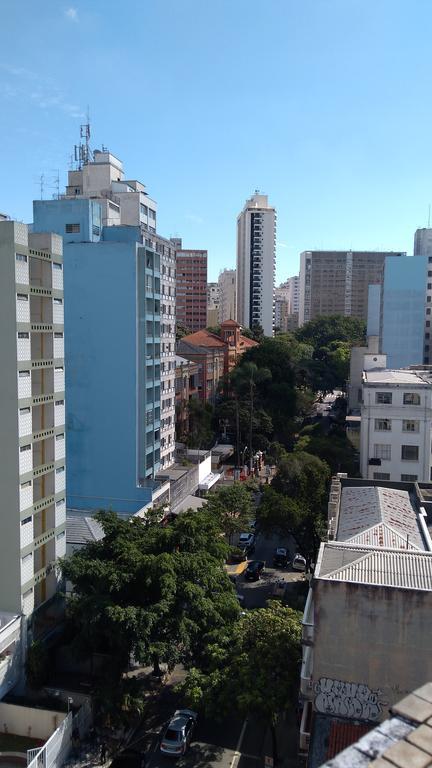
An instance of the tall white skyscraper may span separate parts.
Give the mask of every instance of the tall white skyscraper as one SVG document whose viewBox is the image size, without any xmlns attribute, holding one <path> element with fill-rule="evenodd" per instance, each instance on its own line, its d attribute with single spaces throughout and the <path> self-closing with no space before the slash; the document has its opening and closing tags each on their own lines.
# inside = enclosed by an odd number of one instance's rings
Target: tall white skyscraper
<svg viewBox="0 0 432 768">
<path fill-rule="evenodd" d="M 236 307 L 236 269 L 224 269 L 220 274 L 218 279 L 219 289 L 219 323 L 232 319 L 232 320 L 236 319 L 237 314 Z"/>
<path fill-rule="evenodd" d="M 29 234 L 25 224 L 3 219 L 0 224 L 0 350 L 2 361 L 2 372 L 0 378 L 0 453 L 0 483 L 2 503 L 1 524 L 0 591 L 0 609 L 15 614 L 31 615 L 35 609 L 43 610 L 42 606 L 55 595 L 58 585 L 57 558 L 66 555 L 65 446 L 65 407 L 63 273 L 62 238 L 53 234 Z"/>
<path fill-rule="evenodd" d="M 265 335 L 272 336 L 274 329 L 274 299 L 275 265 L 276 209 L 268 204 L 268 196 L 259 194 L 257 190 L 254 195 L 247 201 L 242 211 L 237 218 L 237 320 L 243 327 L 252 328 L 258 325 L 263 328 Z"/>
<path fill-rule="evenodd" d="M 414 256 L 418 255 L 427 256 L 432 256 L 432 228 L 428 227 L 429 228 L 420 228 L 416 230 L 414 238 Z"/>
</svg>

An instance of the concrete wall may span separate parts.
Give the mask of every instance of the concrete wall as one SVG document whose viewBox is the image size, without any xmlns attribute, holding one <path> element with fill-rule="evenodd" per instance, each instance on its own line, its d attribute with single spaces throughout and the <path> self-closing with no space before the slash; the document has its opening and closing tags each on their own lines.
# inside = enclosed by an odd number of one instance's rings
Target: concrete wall
<svg viewBox="0 0 432 768">
<path fill-rule="evenodd" d="M 47 740 L 66 717 L 65 713 L 9 704 L 0 701 L 0 732 L 7 732 L 12 734 L 44 740 Z"/>
<path fill-rule="evenodd" d="M 33 204 L 33 213 L 34 217 L 33 232 L 53 232 L 63 236 L 64 243 L 77 242 L 94 242 L 100 240 L 101 222 L 101 207 L 99 202 L 83 198 L 75 198 L 73 199 L 47 200 L 36 200 Z M 66 233 L 66 224 L 80 224 L 80 233 Z M 93 227 L 99 227 L 99 234 L 94 234 Z"/>
<path fill-rule="evenodd" d="M 382 720 L 386 717 L 390 706 L 432 677 L 432 660 L 430 636 L 430 619 L 432 607 L 432 593 L 428 592 L 319 580 L 314 585 L 315 639 L 313 649 L 314 708 L 329 714 L 340 714 L 358 719 Z M 344 684 L 351 684 L 358 687 L 349 689 Z M 359 698 L 364 710 L 359 711 Z M 365 685 L 371 690 L 370 694 L 366 691 Z M 349 696 L 353 691 L 357 695 Z"/>
</svg>

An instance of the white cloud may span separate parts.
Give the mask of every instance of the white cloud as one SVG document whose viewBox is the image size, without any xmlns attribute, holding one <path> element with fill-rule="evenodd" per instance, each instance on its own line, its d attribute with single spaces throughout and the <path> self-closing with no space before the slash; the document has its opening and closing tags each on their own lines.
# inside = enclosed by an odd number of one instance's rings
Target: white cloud
<svg viewBox="0 0 432 768">
<path fill-rule="evenodd" d="M 74 22 L 78 22 L 78 13 L 77 9 L 73 7 L 69 7 L 65 12 L 65 17 Z"/>
<path fill-rule="evenodd" d="M 42 109 L 55 109 L 63 112 L 70 117 L 80 119 L 84 118 L 85 112 L 80 106 L 69 102 L 66 94 L 52 78 L 44 77 L 33 71 L 20 67 L 16 67 L 0 63 L 0 70 L 9 74 L 9 83 L 5 79 L 1 86 L 1 92 L 3 97 L 25 102 L 31 101 L 36 106 Z"/>
</svg>

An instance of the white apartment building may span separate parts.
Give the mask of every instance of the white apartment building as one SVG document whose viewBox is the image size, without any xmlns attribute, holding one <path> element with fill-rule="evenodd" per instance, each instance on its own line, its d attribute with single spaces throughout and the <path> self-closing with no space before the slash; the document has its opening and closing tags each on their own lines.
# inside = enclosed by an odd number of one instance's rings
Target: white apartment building
<svg viewBox="0 0 432 768">
<path fill-rule="evenodd" d="M 12 221 L 0 220 L 0 346 L 2 357 L 2 373 L 0 379 L 0 405 L 1 441 L 0 483 L 2 504 L 0 578 L 0 608 L 8 613 L 28 616 L 56 594 L 59 576 L 55 562 L 66 553 L 65 381 L 63 336 L 64 324 L 62 238 L 52 234 L 29 234 L 26 225 Z"/>
<path fill-rule="evenodd" d="M 403 370 L 372 370 L 363 372 L 363 401 L 361 407 L 361 429 L 360 458 L 362 478 L 398 482 L 431 482 L 432 394 L 432 375 L 425 371 Z"/>
<path fill-rule="evenodd" d="M 262 327 L 265 335 L 272 336 L 274 331 L 274 294 L 275 270 L 276 209 L 268 204 L 268 196 L 259 194 L 258 190 L 247 202 L 237 219 L 237 320 L 243 327 L 252 328 L 258 324 Z"/>
<path fill-rule="evenodd" d="M 219 309 L 218 318 L 219 324 L 230 319 L 236 319 L 237 314 L 236 305 L 236 269 L 224 269 L 220 274 L 218 279 L 219 289 Z"/>
<path fill-rule="evenodd" d="M 220 297 L 219 282 L 207 282 L 207 326 L 214 326 L 218 324 L 219 311 L 220 301 Z"/>
<path fill-rule="evenodd" d="M 69 171 L 66 197 L 90 197 L 99 201 L 102 205 L 102 226 L 126 225 L 142 227 L 144 242 L 161 254 L 161 372 L 161 434 L 160 463 L 161 469 L 165 469 L 174 463 L 175 437 L 175 344 L 176 316 L 176 265 L 175 246 L 171 241 L 156 234 L 157 210 L 157 203 L 148 196 L 145 185 L 138 181 L 125 179 L 122 161 L 107 150 L 94 150 L 93 161 L 87 163 L 79 170 Z"/>
<path fill-rule="evenodd" d="M 299 310 L 300 282 L 299 276 L 292 276 L 278 286 L 275 290 L 276 296 L 288 302 L 288 314 L 298 314 Z"/>
</svg>

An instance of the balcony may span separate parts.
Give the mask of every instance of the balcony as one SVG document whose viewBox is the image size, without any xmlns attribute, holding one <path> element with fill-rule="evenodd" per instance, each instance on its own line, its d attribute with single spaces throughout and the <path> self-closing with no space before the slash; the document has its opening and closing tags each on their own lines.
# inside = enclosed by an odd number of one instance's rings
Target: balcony
<svg viewBox="0 0 432 768">
<path fill-rule="evenodd" d="M 300 689 L 302 696 L 306 699 L 311 699 L 313 692 L 313 683 L 312 679 L 313 665 L 313 649 L 309 646 L 305 646 L 303 649 L 303 656 L 300 677 Z"/>
<path fill-rule="evenodd" d="M 312 589 L 309 589 L 304 611 L 302 622 L 302 643 L 306 646 L 311 646 L 314 642 L 314 611 L 313 594 Z"/>
</svg>

